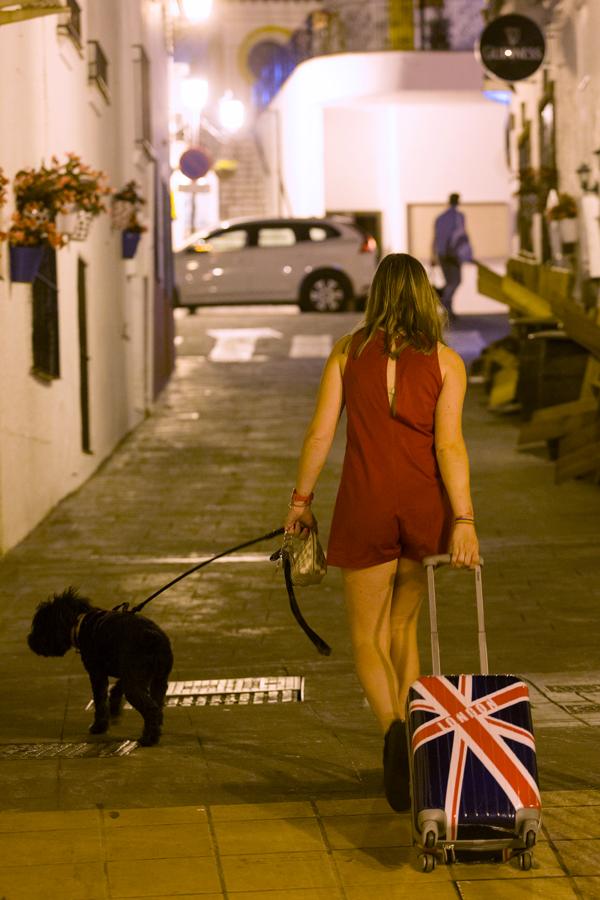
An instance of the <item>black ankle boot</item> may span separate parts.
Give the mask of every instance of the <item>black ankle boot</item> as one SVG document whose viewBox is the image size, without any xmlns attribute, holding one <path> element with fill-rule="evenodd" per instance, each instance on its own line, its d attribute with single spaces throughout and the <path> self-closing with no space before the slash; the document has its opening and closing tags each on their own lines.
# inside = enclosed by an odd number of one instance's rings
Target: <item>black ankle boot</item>
<svg viewBox="0 0 600 900">
<path fill-rule="evenodd" d="M 388 802 L 394 811 L 401 812 L 410 808 L 410 791 L 409 784 L 410 780 L 408 748 L 406 734 L 406 728 L 404 720 L 396 719 L 391 724 L 385 736 L 383 759 L 385 794 Z"/>
</svg>

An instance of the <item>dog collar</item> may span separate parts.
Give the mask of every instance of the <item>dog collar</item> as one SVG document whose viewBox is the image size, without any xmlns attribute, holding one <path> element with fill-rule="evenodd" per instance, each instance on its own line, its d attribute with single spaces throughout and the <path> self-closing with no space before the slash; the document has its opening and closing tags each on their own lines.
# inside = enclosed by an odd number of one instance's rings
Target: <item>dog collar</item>
<svg viewBox="0 0 600 900">
<path fill-rule="evenodd" d="M 79 652 L 79 632 L 84 618 L 86 617 L 87 613 L 81 613 L 78 617 L 76 621 L 71 630 L 71 643 L 75 650 Z"/>
</svg>

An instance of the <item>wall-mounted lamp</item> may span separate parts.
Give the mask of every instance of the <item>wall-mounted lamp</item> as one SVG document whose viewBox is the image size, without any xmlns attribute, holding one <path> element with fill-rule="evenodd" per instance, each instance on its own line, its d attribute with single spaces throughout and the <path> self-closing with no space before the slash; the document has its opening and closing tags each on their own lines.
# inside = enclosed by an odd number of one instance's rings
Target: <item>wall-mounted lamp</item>
<svg viewBox="0 0 600 900">
<path fill-rule="evenodd" d="M 589 178 L 591 173 L 591 169 L 586 163 L 582 163 L 576 171 L 582 191 L 588 193 L 598 193 L 599 189 L 599 185 L 597 181 L 594 185 L 590 185 Z M 595 152 L 600 154 L 600 150 Z"/>
</svg>

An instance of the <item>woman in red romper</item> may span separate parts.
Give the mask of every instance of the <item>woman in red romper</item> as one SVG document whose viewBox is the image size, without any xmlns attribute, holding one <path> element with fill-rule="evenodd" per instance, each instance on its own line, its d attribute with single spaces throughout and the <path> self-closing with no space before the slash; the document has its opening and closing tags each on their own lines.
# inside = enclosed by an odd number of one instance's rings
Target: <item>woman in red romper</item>
<svg viewBox="0 0 600 900">
<path fill-rule="evenodd" d="M 311 509 L 313 490 L 330 449 L 343 406 L 347 414 L 347 443 L 342 475 L 332 521 L 327 553 L 328 564 L 341 567 L 357 675 L 384 734 L 384 781 L 388 801 L 397 811 L 409 806 L 408 759 L 403 717 L 408 687 L 420 675 L 417 642 L 417 620 L 426 584 L 422 560 L 427 554 L 451 553 L 453 566 L 473 566 L 479 559 L 469 481 L 469 463 L 460 425 L 467 377 L 462 359 L 441 341 L 443 313 L 422 265 L 408 254 L 390 254 L 381 261 L 373 279 L 362 327 L 336 343 L 324 369 L 315 411 L 305 436 L 285 528 L 299 534 L 316 525 Z"/>
</svg>

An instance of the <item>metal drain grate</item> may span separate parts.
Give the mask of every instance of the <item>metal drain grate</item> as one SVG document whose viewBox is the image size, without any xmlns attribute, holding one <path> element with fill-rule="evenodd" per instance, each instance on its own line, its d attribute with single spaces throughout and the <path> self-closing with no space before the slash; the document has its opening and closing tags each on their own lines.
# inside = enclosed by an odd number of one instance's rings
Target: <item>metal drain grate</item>
<svg viewBox="0 0 600 900">
<path fill-rule="evenodd" d="M 137 741 L 129 741 L 118 742 L 70 743 L 56 742 L 13 744 L 0 745 L 0 759 L 30 759 L 65 758 L 115 757 L 128 755 L 131 751 L 137 747 Z"/>
<path fill-rule="evenodd" d="M 284 676 L 276 677 L 224 679 L 199 681 L 175 682 L 170 683 L 165 701 L 166 707 L 187 706 L 253 705 L 277 703 L 302 702 L 304 698 L 304 678 L 300 676 Z"/>
<path fill-rule="evenodd" d="M 169 682 L 164 707 L 214 706 L 249 705 L 302 702 L 304 698 L 304 676 L 277 676 L 275 677 L 236 678 Z M 85 709 L 94 707 L 91 699 Z M 123 708 L 132 709 L 129 704 L 125 703 Z"/>
</svg>

